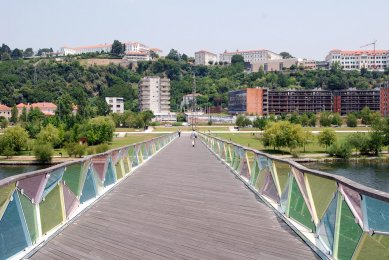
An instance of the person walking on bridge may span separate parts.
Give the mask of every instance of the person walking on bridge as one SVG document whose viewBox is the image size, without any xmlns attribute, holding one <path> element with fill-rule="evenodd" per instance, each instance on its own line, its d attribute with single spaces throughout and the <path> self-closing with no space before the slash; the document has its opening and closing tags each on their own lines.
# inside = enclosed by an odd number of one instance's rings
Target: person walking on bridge
<svg viewBox="0 0 389 260">
<path fill-rule="evenodd" d="M 193 130 L 190 137 L 192 143 L 192 147 L 195 147 L 195 140 L 197 137 L 197 132 L 196 134 L 195 130 Z"/>
</svg>

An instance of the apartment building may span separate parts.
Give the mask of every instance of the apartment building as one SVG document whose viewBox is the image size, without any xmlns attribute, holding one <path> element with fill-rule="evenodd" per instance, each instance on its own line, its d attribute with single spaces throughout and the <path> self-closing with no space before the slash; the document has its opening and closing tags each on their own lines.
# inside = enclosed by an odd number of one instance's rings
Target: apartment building
<svg viewBox="0 0 389 260">
<path fill-rule="evenodd" d="M 318 89 L 311 90 L 268 90 L 267 94 L 268 114 L 274 114 L 276 115 L 292 113 L 294 112 L 303 113 L 311 112 L 316 113 L 324 111 L 332 111 L 332 92 L 330 91 Z"/>
<path fill-rule="evenodd" d="M 11 110 L 13 109 L 5 105 L 0 104 L 0 117 L 5 117 L 3 118 L 10 119 L 11 117 Z"/>
<path fill-rule="evenodd" d="M 154 77 L 145 77 L 140 80 L 139 85 L 139 107 L 140 111 L 151 110 L 154 114 L 169 113 L 170 111 L 170 80 L 166 78 Z"/>
<path fill-rule="evenodd" d="M 105 100 L 106 102 L 109 106 L 112 113 L 120 113 L 120 114 L 124 113 L 124 98 L 122 97 L 105 97 Z"/>
<path fill-rule="evenodd" d="M 383 116 L 389 116 L 389 87 L 365 90 L 350 89 L 333 91 L 320 89 L 304 90 L 270 90 L 262 88 L 248 89 L 238 90 L 229 92 L 229 113 L 234 114 L 243 114 L 264 115 L 273 114 L 277 115 L 284 114 L 289 114 L 295 112 L 300 113 L 316 113 L 325 111 L 332 112 L 337 112 L 343 115 L 353 112 L 361 111 L 364 107 L 368 107 L 373 111 L 380 111 Z"/>
<path fill-rule="evenodd" d="M 262 61 L 273 60 L 282 59 L 282 56 L 278 54 L 271 51 L 262 49 L 263 50 L 256 50 L 240 51 L 238 50 L 234 52 L 229 52 L 225 51 L 224 53 L 219 54 L 219 61 L 229 63 L 231 63 L 231 57 L 235 55 L 239 55 L 243 56 L 245 62 L 253 63 L 256 62 Z"/>
<path fill-rule="evenodd" d="M 333 91 L 333 105 L 334 103 L 333 111 L 339 113 L 343 115 L 352 112 L 361 111 L 365 107 L 369 107 L 373 111 L 380 111 L 380 90 L 379 88 L 368 90 L 351 89 Z"/>
<path fill-rule="evenodd" d="M 204 50 L 199 50 L 201 51 L 195 52 L 195 65 L 209 65 L 209 62 L 216 63 L 217 61 L 217 54 L 212 53 Z"/>
<path fill-rule="evenodd" d="M 239 90 L 230 91 L 228 97 L 229 102 L 228 105 L 228 110 L 230 114 L 245 114 L 256 115 L 261 116 L 268 113 L 267 110 L 267 89 L 261 88 L 248 88 Z"/>
<path fill-rule="evenodd" d="M 347 70 L 359 70 L 365 68 L 371 70 L 383 70 L 389 67 L 389 50 L 341 50 L 335 49 L 330 51 L 328 55 L 326 56 L 326 60 L 330 66 L 335 63 L 338 63 L 342 69 Z"/>
<path fill-rule="evenodd" d="M 251 65 L 251 71 L 254 72 L 258 72 L 262 68 L 264 72 L 281 71 L 285 69 L 289 69 L 293 66 L 299 67 L 303 67 L 306 69 L 316 69 L 316 62 L 317 61 L 298 58 L 290 58 L 286 59 L 264 60 L 252 62 Z"/>
</svg>

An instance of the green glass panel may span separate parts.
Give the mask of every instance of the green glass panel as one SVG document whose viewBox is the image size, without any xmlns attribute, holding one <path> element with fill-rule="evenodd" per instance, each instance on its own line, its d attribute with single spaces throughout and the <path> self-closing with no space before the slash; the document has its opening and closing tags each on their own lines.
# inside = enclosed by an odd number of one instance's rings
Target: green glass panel
<svg viewBox="0 0 389 260">
<path fill-rule="evenodd" d="M 334 196 L 334 194 L 337 190 L 337 186 L 336 181 L 325 178 L 311 174 L 306 173 L 305 176 L 307 181 L 306 183 L 309 196 L 310 195 L 312 207 L 318 218 L 320 220 L 323 216 L 330 203 Z"/>
<path fill-rule="evenodd" d="M 266 171 L 267 171 L 266 169 L 262 169 L 261 171 L 260 169 L 258 176 L 254 185 L 255 189 L 258 191 L 260 191 L 262 188 L 264 184 L 266 175 Z"/>
<path fill-rule="evenodd" d="M 129 164 L 128 157 L 124 157 L 123 160 L 125 174 L 127 174 L 131 171 L 130 170 Z"/>
<path fill-rule="evenodd" d="M 259 169 L 257 160 L 256 159 L 253 163 L 251 170 L 251 177 L 250 184 L 253 185 L 255 184 L 259 174 Z"/>
<path fill-rule="evenodd" d="M 303 197 L 300 191 L 297 183 L 294 177 L 292 183 L 291 187 L 291 191 L 289 201 L 289 216 L 312 231 L 315 231 L 315 225 L 314 225 L 312 217 L 310 213 Z"/>
<path fill-rule="evenodd" d="M 21 194 L 19 194 L 19 196 L 22 208 L 27 225 L 29 231 L 30 237 L 33 242 L 37 241 L 39 235 L 37 218 L 37 214 L 36 209 L 37 211 L 36 205 L 31 202 L 28 198 Z"/>
<path fill-rule="evenodd" d="M 115 166 L 116 173 L 117 179 L 119 179 L 123 178 L 124 175 L 121 164 L 122 164 L 122 163 L 121 159 Z"/>
<path fill-rule="evenodd" d="M 334 254 L 335 258 L 340 259 L 350 259 L 353 255 L 362 234 L 362 230 L 360 226 L 355 222 L 355 217 L 344 199 L 339 194 L 338 199 L 338 205 L 336 222 L 335 229 L 335 233 Z"/>
<path fill-rule="evenodd" d="M 0 187 L 0 220 L 9 202 L 10 197 L 11 197 L 16 186 L 16 183 L 12 183 L 6 186 Z"/>
<path fill-rule="evenodd" d="M 42 234 L 45 234 L 57 226 L 61 224 L 64 220 L 64 208 L 61 193 L 61 188 L 58 184 L 44 199 L 40 204 L 40 211 L 42 231 Z"/>
<path fill-rule="evenodd" d="M 389 259 L 389 236 L 383 235 L 374 234 L 370 236 L 368 233 L 364 233 L 354 254 L 353 259 L 369 259 L 373 260 L 380 259 Z"/>
<path fill-rule="evenodd" d="M 274 161 L 275 166 L 276 170 L 274 172 L 276 179 L 277 179 L 276 184 L 280 197 L 281 195 L 285 189 L 285 188 L 287 184 L 290 170 L 290 166 L 286 163 L 285 163 Z"/>
<path fill-rule="evenodd" d="M 289 204 L 290 188 L 291 190 L 292 177 L 290 176 L 288 176 L 288 178 L 287 182 L 285 186 L 285 188 L 280 198 L 280 205 L 283 212 L 284 213 L 287 215 L 289 215 L 289 207 L 288 209 Z"/>
<path fill-rule="evenodd" d="M 66 167 L 66 168 L 65 172 L 63 176 L 63 180 L 72 192 L 78 197 L 80 196 L 81 190 L 83 170 L 83 165 L 82 163 L 78 163 Z"/>
</svg>

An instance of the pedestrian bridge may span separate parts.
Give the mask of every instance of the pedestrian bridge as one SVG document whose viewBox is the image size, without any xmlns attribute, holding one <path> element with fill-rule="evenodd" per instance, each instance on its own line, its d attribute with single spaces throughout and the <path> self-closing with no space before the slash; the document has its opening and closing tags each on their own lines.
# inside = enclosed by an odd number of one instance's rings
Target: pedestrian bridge
<svg viewBox="0 0 389 260">
<path fill-rule="evenodd" d="M 38 171 L 0 180 L 0 259 L 12 258 L 53 259 L 158 259 L 166 258 L 185 259 L 306 259 L 326 258 L 345 259 L 389 259 L 389 195 L 360 185 L 343 178 L 308 169 L 296 163 L 284 160 L 204 134 L 200 134 L 195 147 L 191 147 L 189 135 L 170 134 L 147 141 Z"/>
</svg>

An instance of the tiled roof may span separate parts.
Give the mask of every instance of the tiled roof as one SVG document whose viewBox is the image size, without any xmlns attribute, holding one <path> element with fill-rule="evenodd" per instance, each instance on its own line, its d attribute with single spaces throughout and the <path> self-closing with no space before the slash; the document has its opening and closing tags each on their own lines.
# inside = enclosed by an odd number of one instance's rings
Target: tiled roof
<svg viewBox="0 0 389 260">
<path fill-rule="evenodd" d="M 254 52 L 267 51 L 264 49 L 259 49 L 257 50 L 247 50 L 243 51 L 227 52 L 222 53 L 224 54 L 234 54 L 247 53 Z"/>
<path fill-rule="evenodd" d="M 201 53 L 202 52 L 214 55 L 217 55 L 213 53 L 205 50 L 201 50 L 196 52 L 197 53 Z"/>
<path fill-rule="evenodd" d="M 37 102 L 39 103 L 35 103 L 31 104 L 31 107 L 35 108 L 39 108 L 41 109 L 45 108 L 56 109 L 57 107 L 54 103 L 48 102 Z"/>
<path fill-rule="evenodd" d="M 20 104 L 16 105 L 17 108 L 29 107 L 29 105 L 22 103 L 18 103 Z"/>
<path fill-rule="evenodd" d="M 144 52 L 127 52 L 124 54 L 129 55 L 136 55 L 145 56 L 148 54 Z"/>
<path fill-rule="evenodd" d="M 5 111 L 11 111 L 11 108 L 5 105 L 0 104 L 0 110 Z"/>
</svg>

